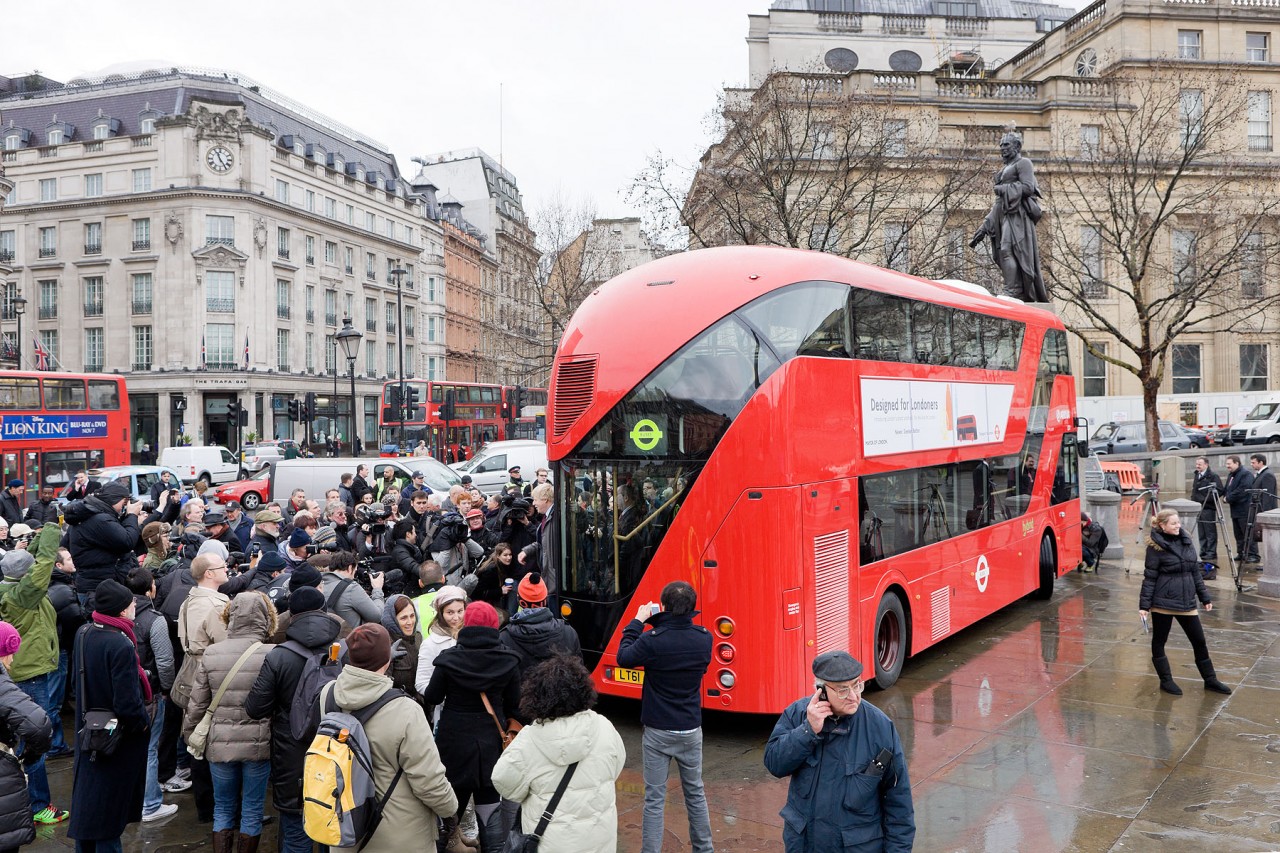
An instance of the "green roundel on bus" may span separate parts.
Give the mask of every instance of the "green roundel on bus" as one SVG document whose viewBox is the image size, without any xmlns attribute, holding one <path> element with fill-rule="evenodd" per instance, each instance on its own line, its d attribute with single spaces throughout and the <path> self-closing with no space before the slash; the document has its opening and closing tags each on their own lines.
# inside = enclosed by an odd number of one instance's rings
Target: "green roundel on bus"
<svg viewBox="0 0 1280 853">
<path fill-rule="evenodd" d="M 649 418 L 644 418 L 635 423 L 629 434 L 631 440 L 639 450 L 647 453 L 656 450 L 664 438 L 664 432 L 654 420 Z"/>
</svg>

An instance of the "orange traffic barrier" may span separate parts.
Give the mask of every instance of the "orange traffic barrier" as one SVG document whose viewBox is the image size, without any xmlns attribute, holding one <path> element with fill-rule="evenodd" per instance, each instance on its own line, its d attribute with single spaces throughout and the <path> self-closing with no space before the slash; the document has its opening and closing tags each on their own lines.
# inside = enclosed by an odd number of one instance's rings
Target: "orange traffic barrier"
<svg viewBox="0 0 1280 853">
<path fill-rule="evenodd" d="M 1139 492 L 1145 489 L 1140 468 L 1135 463 L 1109 459 L 1104 455 L 1099 458 L 1100 464 L 1104 472 L 1115 474 L 1119 480 L 1123 492 Z"/>
</svg>

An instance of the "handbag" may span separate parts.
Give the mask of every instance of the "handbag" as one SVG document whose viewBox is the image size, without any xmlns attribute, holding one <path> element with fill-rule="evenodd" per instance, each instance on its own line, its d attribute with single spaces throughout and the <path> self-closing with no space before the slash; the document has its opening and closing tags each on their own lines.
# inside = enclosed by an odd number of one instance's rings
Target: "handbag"
<svg viewBox="0 0 1280 853">
<path fill-rule="evenodd" d="M 506 849 L 508 853 L 537 853 L 541 839 L 547 828 L 562 797 L 565 792 L 579 762 L 574 762 L 567 767 L 534 832 L 530 835 L 512 829 L 509 835 Z"/>
<path fill-rule="evenodd" d="M 513 721 L 511 727 L 504 727 L 495 712 L 486 694 L 481 692 L 482 701 L 486 709 L 498 728 L 502 745 L 504 751 L 514 740 L 519 731 L 523 727 L 520 723 Z"/>
<path fill-rule="evenodd" d="M 198 760 L 203 759 L 214 714 L 226 690 L 243 665 L 263 643 L 255 641 L 237 660 L 223 681 L 201 719 L 191 733 L 186 739 L 187 751 Z"/>
<path fill-rule="evenodd" d="M 185 711 L 189 704 L 191 692 L 194 684 L 200 656 L 188 651 L 170 689 L 170 701 L 179 708 Z M 186 613 L 182 612 L 182 617 L 185 624 L 186 621 Z M 189 628 L 185 634 L 190 637 Z"/>
<path fill-rule="evenodd" d="M 99 756 L 111 756 L 117 749 L 123 736 L 117 716 L 112 710 L 88 709 L 83 712 L 81 725 L 76 732 L 78 745 L 81 750 L 90 753 L 90 761 L 96 761 Z M 78 686 L 78 704 L 88 695 L 85 686 L 84 641 L 88 631 L 96 629 L 91 623 L 82 627 L 77 635 L 75 645 L 77 660 Z"/>
</svg>

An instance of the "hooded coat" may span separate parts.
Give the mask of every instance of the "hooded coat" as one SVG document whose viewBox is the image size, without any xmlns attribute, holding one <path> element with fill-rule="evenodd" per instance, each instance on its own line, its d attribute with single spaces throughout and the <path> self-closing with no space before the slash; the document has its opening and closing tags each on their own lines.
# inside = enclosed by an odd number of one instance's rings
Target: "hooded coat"
<svg viewBox="0 0 1280 853">
<path fill-rule="evenodd" d="M 33 760 L 46 752 L 51 745 L 52 727 L 47 715 L 28 695 L 17 686 L 0 664 L 0 742 L 13 746 L 22 739 L 26 756 Z M 34 840 L 27 787 L 16 760 L 7 756 L 0 759 L 0 849 L 16 848 Z"/>
<path fill-rule="evenodd" d="M 409 598 L 401 594 L 395 594 L 386 599 L 382 615 L 382 624 L 391 636 L 393 647 L 392 662 L 386 674 L 392 678 L 394 686 L 420 702 L 420 697 L 415 685 L 422 639 L 417 620 L 417 609 Z M 415 625 L 411 635 L 405 637 L 397 621 L 394 606 L 399 598 L 410 602 L 409 609 L 414 613 Z"/>
<path fill-rule="evenodd" d="M 245 713 L 252 719 L 263 720 L 270 718 L 271 744 L 271 775 L 274 804 L 279 811 L 301 812 L 301 782 L 306 751 L 311 740 L 299 741 L 292 737 L 289 720 L 294 695 L 307 659 L 287 647 L 277 646 L 269 650 L 244 704 Z M 322 610 L 299 613 L 292 617 L 285 632 L 286 638 L 302 645 L 314 655 L 322 654 L 339 637 L 341 622 Z"/>
<path fill-rule="evenodd" d="M 485 708 L 481 698 L 482 691 L 486 696 L 505 731 L 507 718 L 513 718 L 519 703 L 519 657 L 501 646 L 496 629 L 470 625 L 459 632 L 456 645 L 441 652 L 435 659 L 435 667 L 424 696 L 428 705 L 443 705 L 437 731 L 440 753 L 447 769 L 450 783 L 460 789 L 480 789 L 489 786 L 492 769 L 503 751 L 498 725 Z"/>
<path fill-rule="evenodd" d="M 543 837 L 541 849 L 563 853 L 614 853 L 617 848 L 617 819 L 615 783 L 625 764 L 625 750 L 622 738 L 607 719 L 589 709 L 567 717 L 535 722 L 524 727 L 512 744 L 502 754 L 492 772 L 492 782 L 503 797 L 521 804 L 522 832 L 533 833 L 569 763 L 579 763 Z"/>
<path fill-rule="evenodd" d="M 92 593 L 102 580 L 113 579 L 126 585 L 129 571 L 137 565 L 135 549 L 141 539 L 138 517 L 129 514 L 118 515 L 110 504 L 93 494 L 81 500 L 71 501 L 64 510 L 64 518 L 69 527 L 63 542 L 70 552 L 77 570 L 75 575 L 77 592 L 85 594 Z"/>
<path fill-rule="evenodd" d="M 1185 529 L 1180 530 L 1178 537 L 1171 536 L 1158 529 L 1153 529 L 1148 538 L 1143 581 L 1140 593 L 1139 610 L 1156 609 L 1173 612 L 1196 611 L 1198 601 L 1208 604 L 1212 599 L 1204 582 L 1202 567 L 1196 547 Z"/>
<path fill-rule="evenodd" d="M 437 837 L 436 819 L 457 813 L 458 804 L 420 705 L 407 697 L 393 699 L 363 724 L 372 752 L 373 780 L 377 791 L 386 793 L 398 768 L 403 770 L 403 775 L 387 801 L 382 822 L 361 853 L 400 853 L 404 851 L 433 849 Z M 359 710 L 379 699 L 392 685 L 390 677 L 349 665 L 339 675 L 333 686 L 322 691 L 322 703 L 332 693 L 339 708 L 349 712 Z"/>
<path fill-rule="evenodd" d="M 246 712 L 246 701 L 269 650 L 265 642 L 275 629 L 275 608 L 262 593 L 245 593 L 232 600 L 226 609 L 227 629 L 226 639 L 208 646 L 201 657 L 183 725 L 183 736 L 188 737 L 210 706 L 213 698 L 242 654 L 256 642 L 262 643 L 245 662 L 230 683 L 213 715 L 204 758 L 213 763 L 225 763 L 268 760 L 270 756 L 271 725 L 268 719 L 254 719 Z"/>
</svg>

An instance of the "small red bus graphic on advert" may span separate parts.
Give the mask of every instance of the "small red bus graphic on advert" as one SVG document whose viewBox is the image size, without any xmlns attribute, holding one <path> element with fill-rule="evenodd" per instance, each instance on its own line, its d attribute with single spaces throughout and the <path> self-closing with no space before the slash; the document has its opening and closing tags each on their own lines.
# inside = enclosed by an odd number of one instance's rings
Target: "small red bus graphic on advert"
<svg viewBox="0 0 1280 853">
<path fill-rule="evenodd" d="M 978 434 L 976 417 L 972 415 L 963 415 L 958 418 L 956 423 L 957 427 L 957 441 L 978 441 Z"/>
</svg>

